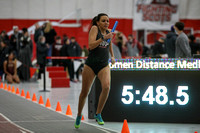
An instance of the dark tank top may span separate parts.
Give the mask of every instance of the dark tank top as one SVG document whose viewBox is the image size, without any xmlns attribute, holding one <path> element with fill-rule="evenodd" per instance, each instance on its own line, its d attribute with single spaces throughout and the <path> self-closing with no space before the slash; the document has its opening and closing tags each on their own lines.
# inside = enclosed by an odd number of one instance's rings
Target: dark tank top
<svg viewBox="0 0 200 133">
<path fill-rule="evenodd" d="M 91 50 L 89 50 L 89 54 L 87 60 L 86 59 L 86 64 L 89 64 L 87 65 L 91 64 L 96 65 L 94 64 L 99 65 L 106 65 L 108 64 L 109 56 L 109 42 L 108 44 L 106 39 L 105 41 L 101 42 L 97 47 Z M 98 28 L 98 33 L 96 39 L 97 40 L 101 38 L 102 36 L 101 32 Z M 108 32 L 110 31 L 106 30 L 106 34 L 110 33 Z"/>
<path fill-rule="evenodd" d="M 14 65 L 13 61 L 11 62 L 7 61 L 7 71 L 12 75 L 14 75 Z"/>
</svg>

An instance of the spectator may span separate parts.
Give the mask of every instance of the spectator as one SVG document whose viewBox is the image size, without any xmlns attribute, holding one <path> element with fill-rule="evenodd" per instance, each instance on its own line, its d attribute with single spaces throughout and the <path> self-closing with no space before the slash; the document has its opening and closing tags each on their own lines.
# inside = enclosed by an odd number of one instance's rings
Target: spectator
<svg viewBox="0 0 200 133">
<path fill-rule="evenodd" d="M 68 72 L 70 77 L 70 81 L 74 81 L 74 72 L 73 63 L 71 59 L 64 59 L 63 58 L 62 63 L 63 64 L 65 71 L 67 66 L 68 70 Z M 60 56 L 68 56 L 69 58 L 70 54 L 70 42 L 68 38 L 66 37 L 64 41 L 64 43 L 60 51 Z"/>
<path fill-rule="evenodd" d="M 63 45 L 65 41 L 68 40 L 68 36 L 65 34 L 63 34 L 62 38 L 63 38 L 62 43 Z"/>
<path fill-rule="evenodd" d="M 75 37 L 71 37 L 70 42 L 71 40 L 70 45 L 71 52 L 70 50 L 70 56 L 72 56 L 76 57 L 81 56 L 81 51 L 82 51 L 80 46 L 76 41 Z"/>
<path fill-rule="evenodd" d="M 21 33 L 23 33 L 21 38 L 20 39 L 20 50 L 27 46 L 29 46 L 30 50 L 31 50 L 30 54 L 32 57 L 32 52 L 33 46 L 31 38 L 29 35 L 27 28 L 23 28 L 22 30 L 23 32 Z"/>
<path fill-rule="evenodd" d="M 52 47 L 53 47 L 52 50 L 52 56 L 60 56 L 60 50 L 62 47 L 62 40 L 60 36 L 57 36 L 56 38 L 56 42 L 54 43 Z M 60 60 L 58 59 L 54 59 L 53 62 L 53 66 L 60 65 Z"/>
<path fill-rule="evenodd" d="M 14 53 L 12 50 L 9 54 L 8 58 L 6 58 L 8 59 L 4 61 L 4 71 L 6 75 L 6 78 L 7 82 L 12 84 L 13 82 L 20 83 L 20 80 L 17 74 L 17 65 L 16 61 L 17 62 L 15 58 L 14 57 Z"/>
<path fill-rule="evenodd" d="M 87 57 L 89 53 L 88 49 L 87 48 L 85 44 L 83 47 L 83 48 L 82 52 L 84 57 Z"/>
<path fill-rule="evenodd" d="M 13 26 L 13 32 L 14 30 L 13 36 L 12 34 L 10 40 L 10 44 L 9 48 L 14 51 L 14 52 L 17 58 L 18 56 L 18 55 L 20 47 L 20 39 L 22 36 L 21 32 L 20 34 L 19 31 L 18 26 Z"/>
<path fill-rule="evenodd" d="M 126 44 L 127 46 L 127 50 L 128 56 L 137 56 L 142 55 L 142 47 L 140 43 L 135 39 L 133 35 L 129 34 L 131 35 L 128 35 L 128 40 Z"/>
<path fill-rule="evenodd" d="M 195 41 L 196 39 L 194 35 L 189 35 L 188 38 L 189 38 L 189 42 L 191 50 L 191 54 L 193 55 L 194 54 L 199 54 L 200 50 L 200 48 L 199 43 L 198 45 Z"/>
<path fill-rule="evenodd" d="M 0 38 L 1 40 L 6 42 L 7 44 L 9 42 L 9 38 L 5 30 L 3 30 L 0 35 Z"/>
<path fill-rule="evenodd" d="M 176 46 L 175 57 L 178 58 L 182 58 L 191 57 L 191 49 L 189 45 L 189 41 L 187 35 L 183 32 L 184 28 L 184 23 L 180 22 L 176 22 L 174 28 L 177 35 L 178 33 L 178 36 L 176 42 Z"/>
<path fill-rule="evenodd" d="M 81 51 L 82 51 L 80 46 L 76 41 L 75 37 L 71 37 L 70 50 L 70 56 L 74 57 L 78 57 L 81 56 Z M 75 73 L 76 73 L 76 77 L 79 81 L 79 72 L 81 68 L 80 65 Z M 73 69 L 72 73 L 74 73 L 74 60 L 72 60 L 72 63 Z M 75 81 L 76 83 L 76 80 L 72 80 Z"/>
<path fill-rule="evenodd" d="M 158 39 L 158 42 L 157 40 L 153 47 L 153 51 L 151 52 L 153 52 L 153 56 L 156 57 L 160 57 L 161 54 L 165 54 L 166 53 L 165 50 L 165 43 L 164 45 L 165 38 L 162 37 Z"/>
<path fill-rule="evenodd" d="M 200 38 L 197 38 L 196 41 L 197 44 L 200 44 Z"/>
<path fill-rule="evenodd" d="M 49 45 L 44 42 L 46 41 L 44 36 L 40 36 L 38 39 L 37 48 L 37 63 L 39 66 L 39 70 L 38 79 L 41 79 L 41 73 L 44 73 L 45 59 L 46 61 L 45 57 L 46 58 L 48 51 Z"/>
<path fill-rule="evenodd" d="M 113 44 L 112 43 L 113 52 L 116 59 L 121 59 L 121 57 L 122 59 L 121 54 L 117 45 Z M 109 59 L 111 59 L 111 54 L 109 54 Z"/>
<path fill-rule="evenodd" d="M 6 59 L 6 56 L 8 56 L 9 50 L 8 46 L 6 45 L 5 41 L 0 40 L 0 47 L 1 45 L 0 50 L 0 74 L 1 78 L 4 72 L 3 64 Z"/>
<path fill-rule="evenodd" d="M 32 65 L 31 61 L 32 51 L 32 41 L 28 33 L 28 32 L 27 28 L 23 28 L 23 35 L 20 40 L 21 42 L 20 41 L 20 46 L 19 57 L 18 58 L 20 62 L 21 60 L 22 64 L 19 68 L 19 76 L 21 80 L 28 81 L 30 78 L 30 68 Z"/>
<path fill-rule="evenodd" d="M 143 59 L 145 57 L 150 57 L 152 54 L 152 50 L 148 47 L 146 46 L 142 43 L 141 42 L 142 46 L 142 55 Z"/>
<path fill-rule="evenodd" d="M 38 38 L 43 35 L 44 35 L 42 27 L 43 26 L 39 26 L 38 22 L 37 24 L 36 22 L 35 27 L 34 40 L 37 45 L 38 41 Z"/>
<path fill-rule="evenodd" d="M 113 51 L 115 48 L 115 53 L 117 51 L 118 55 L 118 57 L 122 58 L 120 57 L 123 56 L 127 56 L 127 48 L 126 44 L 127 40 L 125 36 L 122 32 L 117 32 L 115 38 L 111 41 L 116 45 L 112 47 L 114 48 Z M 116 48 L 115 46 L 117 46 L 117 49 Z M 119 49 L 119 54 L 118 52 Z"/>
<path fill-rule="evenodd" d="M 46 39 L 46 42 L 49 46 L 48 52 L 48 56 L 52 56 L 52 46 L 55 41 L 55 37 L 57 34 L 55 30 L 53 28 L 50 22 L 48 22 L 47 21 L 46 26 L 44 30 L 44 35 Z M 52 60 L 50 59 L 48 61 L 50 65 L 52 62 Z"/>
<path fill-rule="evenodd" d="M 115 37 L 115 42 L 118 47 L 121 54 L 122 54 L 123 48 L 123 37 L 121 32 L 117 32 L 116 36 Z"/>
<path fill-rule="evenodd" d="M 177 37 L 176 33 L 175 32 L 174 26 L 171 26 L 171 30 L 166 36 L 165 43 L 166 53 L 167 53 L 169 58 L 175 58 L 175 45 Z"/>
</svg>

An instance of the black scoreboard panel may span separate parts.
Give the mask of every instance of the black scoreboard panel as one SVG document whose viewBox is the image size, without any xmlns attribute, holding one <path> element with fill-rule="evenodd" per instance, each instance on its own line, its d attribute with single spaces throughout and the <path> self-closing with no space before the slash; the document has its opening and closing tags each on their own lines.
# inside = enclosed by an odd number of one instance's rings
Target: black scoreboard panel
<svg viewBox="0 0 200 133">
<path fill-rule="evenodd" d="M 150 122 L 173 123 L 200 123 L 200 71 L 136 71 L 116 71 L 112 70 L 111 73 L 111 87 L 109 96 L 106 104 L 102 112 L 102 116 L 105 121 L 118 121 L 122 122 L 125 118 L 132 122 Z M 92 106 L 97 107 L 98 101 L 99 96 L 101 91 L 101 87 L 100 83 L 98 79 L 96 79 L 91 92 L 89 96 L 89 115 L 91 119 L 95 109 L 91 110 Z"/>
</svg>

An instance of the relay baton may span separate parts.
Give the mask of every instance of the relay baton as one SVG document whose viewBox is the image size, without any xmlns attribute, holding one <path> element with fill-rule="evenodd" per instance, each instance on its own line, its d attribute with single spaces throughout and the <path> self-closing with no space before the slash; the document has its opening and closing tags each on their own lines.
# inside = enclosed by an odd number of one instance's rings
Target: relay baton
<svg viewBox="0 0 200 133">
<path fill-rule="evenodd" d="M 118 24 L 118 21 L 115 21 L 115 23 L 111 31 L 112 32 L 114 32 Z M 110 43 L 111 39 L 109 38 L 107 41 L 107 43 Z"/>
</svg>

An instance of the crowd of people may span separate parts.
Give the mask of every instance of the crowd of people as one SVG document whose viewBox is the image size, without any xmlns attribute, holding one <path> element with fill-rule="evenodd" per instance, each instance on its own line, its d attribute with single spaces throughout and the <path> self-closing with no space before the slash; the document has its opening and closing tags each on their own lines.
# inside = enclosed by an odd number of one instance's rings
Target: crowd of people
<svg viewBox="0 0 200 133">
<path fill-rule="evenodd" d="M 82 50 L 80 46 L 76 41 L 75 37 L 68 38 L 65 34 L 62 39 L 56 32 L 49 21 L 43 24 L 44 25 L 35 24 L 35 29 L 34 38 L 32 40 L 30 36 L 27 28 L 23 28 L 20 32 L 18 26 L 13 26 L 13 34 L 9 37 L 6 32 L 7 31 L 2 31 L 0 37 L 0 77 L 6 79 L 10 83 L 14 83 L 12 82 L 18 83 L 21 81 L 30 81 L 30 67 L 32 67 L 32 58 L 33 42 L 34 39 L 37 49 L 36 51 L 37 55 L 37 66 L 39 67 L 39 71 L 37 79 L 41 79 L 41 75 L 44 71 L 44 65 L 62 66 L 66 69 L 67 66 L 69 75 L 71 81 L 75 82 L 79 81 L 79 74 L 83 66 L 83 64 L 80 65 L 78 69 L 74 72 L 74 65 L 73 60 L 69 59 L 65 60 L 46 60 L 46 56 L 82 56 Z M 83 49 L 86 57 L 88 55 L 88 51 L 85 45 Z M 13 64 L 9 58 L 12 53 L 12 58 Z M 14 78 L 11 78 L 11 74 L 12 76 Z M 73 76 L 76 75 L 76 79 L 75 76 Z"/>
<path fill-rule="evenodd" d="M 42 78 L 41 77 L 41 73 L 45 72 L 44 71 L 44 65 L 46 65 L 45 63 L 47 63 L 47 65 L 57 66 L 64 66 L 65 70 L 68 68 L 67 70 L 69 74 L 70 80 L 73 82 L 77 82 L 81 79 L 79 79 L 79 74 L 82 67 L 81 68 L 82 64 L 75 72 L 74 67 L 74 60 L 72 59 L 48 59 L 46 62 L 45 58 L 48 56 L 60 56 L 77 57 L 81 56 L 82 52 L 82 50 L 80 46 L 77 42 L 75 37 L 68 38 L 66 35 L 63 35 L 63 38 L 57 35 L 56 31 L 53 28 L 50 22 L 48 22 L 41 26 L 40 27 L 37 23 L 36 26 L 36 28 L 34 36 L 34 39 L 36 43 L 37 47 L 37 63 L 39 66 L 39 70 L 38 79 Z M 74 76 L 76 73 L 76 79 Z"/>
<path fill-rule="evenodd" d="M 0 41 L 0 74 L 1 77 L 5 74 L 4 78 L 8 80 L 7 81 L 11 83 L 14 82 L 18 83 L 21 81 L 19 80 L 26 81 L 30 79 L 30 69 L 29 69 L 32 65 L 31 61 L 32 53 L 32 48 L 33 46 L 31 38 L 29 35 L 27 28 L 23 28 L 21 33 L 20 31 L 19 33 L 19 28 L 16 26 L 14 26 L 13 29 L 13 33 L 9 38 L 5 31 L 3 31 L 1 32 Z M 18 66 L 18 61 L 21 62 L 22 65 Z"/>
<path fill-rule="evenodd" d="M 194 54 L 200 54 L 200 44 L 196 42 L 195 35 L 189 35 L 187 36 L 184 32 L 184 23 L 178 22 L 171 26 L 170 32 L 167 33 L 166 37 L 162 37 L 157 40 L 153 46 L 148 47 L 142 43 L 136 40 L 136 39 L 132 34 L 128 35 L 127 40 L 121 32 L 117 32 L 113 40 L 113 44 L 117 47 L 122 57 L 130 56 L 133 57 L 149 57 L 158 58 L 163 57 L 174 58 L 182 58 L 193 57 Z M 70 57 L 78 56 L 88 56 L 88 50 L 85 44 L 82 50 L 80 46 L 77 42 L 75 37 L 68 38 L 66 35 L 61 36 L 57 36 L 57 34 L 50 22 L 47 22 L 42 25 L 36 24 L 35 25 L 34 42 L 36 43 L 37 49 L 37 64 L 39 68 L 38 79 L 40 79 L 41 75 L 44 71 L 44 65 L 63 66 L 68 71 L 69 75 L 71 81 L 75 82 L 79 81 L 79 75 L 83 66 L 83 62 L 75 72 L 74 68 L 74 60 L 72 59 L 53 60 L 49 59 L 46 62 L 45 57 L 48 56 L 72 56 Z M 13 26 L 13 34 L 9 37 L 4 29 L 0 35 L 0 76 L 5 75 L 5 79 L 7 79 L 9 83 L 15 82 L 19 83 L 21 79 L 21 81 L 29 81 L 30 77 L 30 67 L 32 67 L 32 61 L 31 63 L 33 44 L 27 28 L 23 28 L 20 33 L 18 26 Z M 17 65 L 19 60 L 21 62 L 21 66 Z"/>
<path fill-rule="evenodd" d="M 135 37 L 132 34 L 128 35 L 127 41 L 124 40 L 126 40 L 123 36 L 121 32 L 116 33 L 116 35 L 113 42 L 118 48 L 120 52 L 122 57 L 127 57 L 125 56 L 132 57 L 146 57 L 159 58 L 163 57 L 174 58 L 183 58 L 192 57 L 196 54 L 200 54 L 200 43 L 196 43 L 196 38 L 193 34 L 192 36 L 191 34 L 187 36 L 184 32 L 184 23 L 180 22 L 178 22 L 171 26 L 170 32 L 167 33 L 166 37 L 161 37 L 152 45 L 147 46 L 145 45 L 141 42 L 137 41 Z"/>
</svg>

